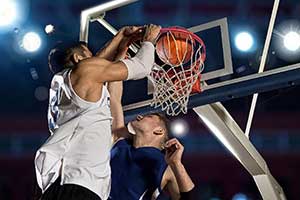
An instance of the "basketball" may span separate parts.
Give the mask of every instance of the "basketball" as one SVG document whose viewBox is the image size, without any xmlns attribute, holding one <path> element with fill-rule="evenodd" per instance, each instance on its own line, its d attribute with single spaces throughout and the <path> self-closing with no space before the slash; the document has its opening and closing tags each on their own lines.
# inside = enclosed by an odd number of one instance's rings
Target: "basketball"
<svg viewBox="0 0 300 200">
<path fill-rule="evenodd" d="M 184 64 L 190 61 L 192 53 L 193 46 L 193 39 L 189 37 L 189 35 L 184 33 L 178 32 L 169 32 L 161 35 L 157 41 L 156 46 L 156 50 L 157 54 L 159 57 L 164 63 L 169 64 L 175 66 L 179 66 L 180 64 Z"/>
</svg>

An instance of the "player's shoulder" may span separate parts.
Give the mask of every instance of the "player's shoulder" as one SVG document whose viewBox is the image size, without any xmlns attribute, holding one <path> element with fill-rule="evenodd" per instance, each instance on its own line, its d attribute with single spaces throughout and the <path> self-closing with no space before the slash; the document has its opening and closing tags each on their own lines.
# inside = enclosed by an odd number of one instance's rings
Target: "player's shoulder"
<svg viewBox="0 0 300 200">
<path fill-rule="evenodd" d="M 83 68 L 83 67 L 91 69 L 91 68 L 98 67 L 102 65 L 106 65 L 110 63 L 112 63 L 106 59 L 95 56 L 94 57 L 88 58 L 85 59 L 79 62 L 78 65 L 79 68 Z"/>
<path fill-rule="evenodd" d="M 130 139 L 122 137 L 119 138 L 114 142 L 113 147 L 128 147 L 132 146 L 132 141 Z"/>
<path fill-rule="evenodd" d="M 107 66 L 110 62 L 107 60 L 102 58 L 96 57 L 92 57 L 83 60 L 78 63 L 75 70 L 78 75 L 82 75 L 82 77 L 85 77 L 89 79 L 92 77 L 96 77 L 99 75 L 99 71 L 101 75 L 102 69 L 101 71 L 101 66 Z M 96 80 L 98 80 L 97 77 Z"/>
</svg>

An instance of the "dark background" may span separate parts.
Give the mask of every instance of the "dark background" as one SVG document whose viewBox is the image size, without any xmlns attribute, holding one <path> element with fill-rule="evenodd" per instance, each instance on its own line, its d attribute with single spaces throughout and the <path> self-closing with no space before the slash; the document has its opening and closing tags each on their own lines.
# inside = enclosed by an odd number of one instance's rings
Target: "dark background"
<svg viewBox="0 0 300 200">
<path fill-rule="evenodd" d="M 12 27 L 5 29 L 0 28 L 0 82 L 1 86 L 0 145 L 0 200 L 12 200 L 31 199 L 35 177 L 33 161 L 35 152 L 48 136 L 47 123 L 47 105 L 48 89 L 52 75 L 47 66 L 47 56 L 51 48 L 61 41 L 78 40 L 79 30 L 79 19 L 81 10 L 100 4 L 103 0 L 28 0 L 19 2 L 22 19 Z M 137 24 L 156 23 L 165 27 L 173 25 L 188 27 L 204 23 L 224 17 L 228 17 L 234 68 L 235 72 L 241 65 L 246 67 L 246 73 L 252 73 L 257 69 L 265 38 L 273 4 L 272 0 L 229 0 L 225 1 L 217 0 L 194 0 L 180 1 L 164 0 L 158 1 L 143 0 L 130 6 L 115 10 L 107 14 L 107 19 L 117 28 L 129 24 Z M 266 160 L 271 172 L 283 188 L 288 199 L 299 199 L 300 173 L 300 125 L 299 86 L 292 87 L 266 93 L 260 95 L 250 137 L 252 142 Z M 232 199 L 237 193 L 242 193 L 252 200 L 261 199 L 259 192 L 252 178 L 241 165 L 203 126 L 193 112 L 189 111 L 188 115 L 178 117 L 186 120 L 190 127 L 188 135 L 181 139 L 185 146 L 184 162 L 188 171 L 197 186 L 198 199 L 211 200 L 223 200 Z M 295 25 L 300 31 L 300 2 L 295 0 L 283 0 L 280 5 L 279 14 L 275 28 L 280 26 L 281 22 L 293 20 L 299 23 Z M 244 129 L 252 97 L 244 97 L 223 103 L 237 120 L 240 126 Z M 246 27 L 254 32 L 257 47 L 254 51 L 242 54 L 234 46 L 234 33 Z M 42 38 L 42 47 L 36 53 L 26 53 L 18 48 L 22 37 L 29 29 L 38 32 Z M 111 38 L 110 34 L 97 24 L 90 25 L 90 47 L 95 51 Z M 284 47 L 277 47 L 273 38 L 270 52 L 276 52 L 268 56 L 267 68 L 295 63 L 300 59 L 286 60 L 276 53 Z M 46 24 L 54 24 L 56 31 L 48 36 L 43 30 Z M 124 102 L 129 101 L 129 97 L 124 97 Z M 139 91 L 134 90 L 138 96 Z"/>
</svg>

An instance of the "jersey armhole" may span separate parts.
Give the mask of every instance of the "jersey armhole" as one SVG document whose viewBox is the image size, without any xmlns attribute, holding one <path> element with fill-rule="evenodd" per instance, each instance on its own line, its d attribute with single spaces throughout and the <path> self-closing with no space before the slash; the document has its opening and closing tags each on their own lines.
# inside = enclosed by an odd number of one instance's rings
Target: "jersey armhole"
<svg viewBox="0 0 300 200">
<path fill-rule="evenodd" d="M 115 141 L 114 142 L 112 146 L 113 149 L 118 143 L 122 143 L 120 142 L 124 140 L 127 138 L 121 137 L 119 138 Z M 112 140 L 113 140 L 113 139 L 112 138 Z"/>
</svg>

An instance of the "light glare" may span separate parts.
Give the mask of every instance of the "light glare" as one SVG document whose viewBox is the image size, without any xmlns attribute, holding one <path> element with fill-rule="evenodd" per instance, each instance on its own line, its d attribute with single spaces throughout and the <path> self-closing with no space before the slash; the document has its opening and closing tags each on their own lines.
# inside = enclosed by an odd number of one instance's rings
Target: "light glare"
<svg viewBox="0 0 300 200">
<path fill-rule="evenodd" d="M 171 123 L 171 130 L 173 135 L 178 137 L 182 137 L 186 135 L 188 132 L 189 128 L 187 123 L 183 120 L 176 120 Z"/>
<path fill-rule="evenodd" d="M 37 51 L 40 48 L 41 44 L 41 40 L 40 36 L 36 33 L 32 32 L 30 32 L 26 34 L 23 39 L 23 46 L 26 51 L 31 52 Z"/>
<path fill-rule="evenodd" d="M 45 32 L 48 34 L 55 32 L 54 31 L 54 26 L 52 24 L 48 24 L 45 28 Z"/>
<path fill-rule="evenodd" d="M 300 47 L 300 35 L 297 33 L 293 31 L 292 31 L 288 33 L 284 36 L 284 44 L 285 48 L 289 50 L 290 51 L 297 51 Z"/>
<path fill-rule="evenodd" d="M 235 39 L 235 44 L 238 49 L 245 52 L 250 50 L 253 46 L 254 41 L 252 35 L 247 32 L 242 32 L 238 34 Z"/>
<path fill-rule="evenodd" d="M 1 2 L 0 11 L 0 26 L 6 26 L 12 24 L 15 20 L 17 16 L 16 6 L 14 2 L 11 0 L 5 0 Z"/>
</svg>

